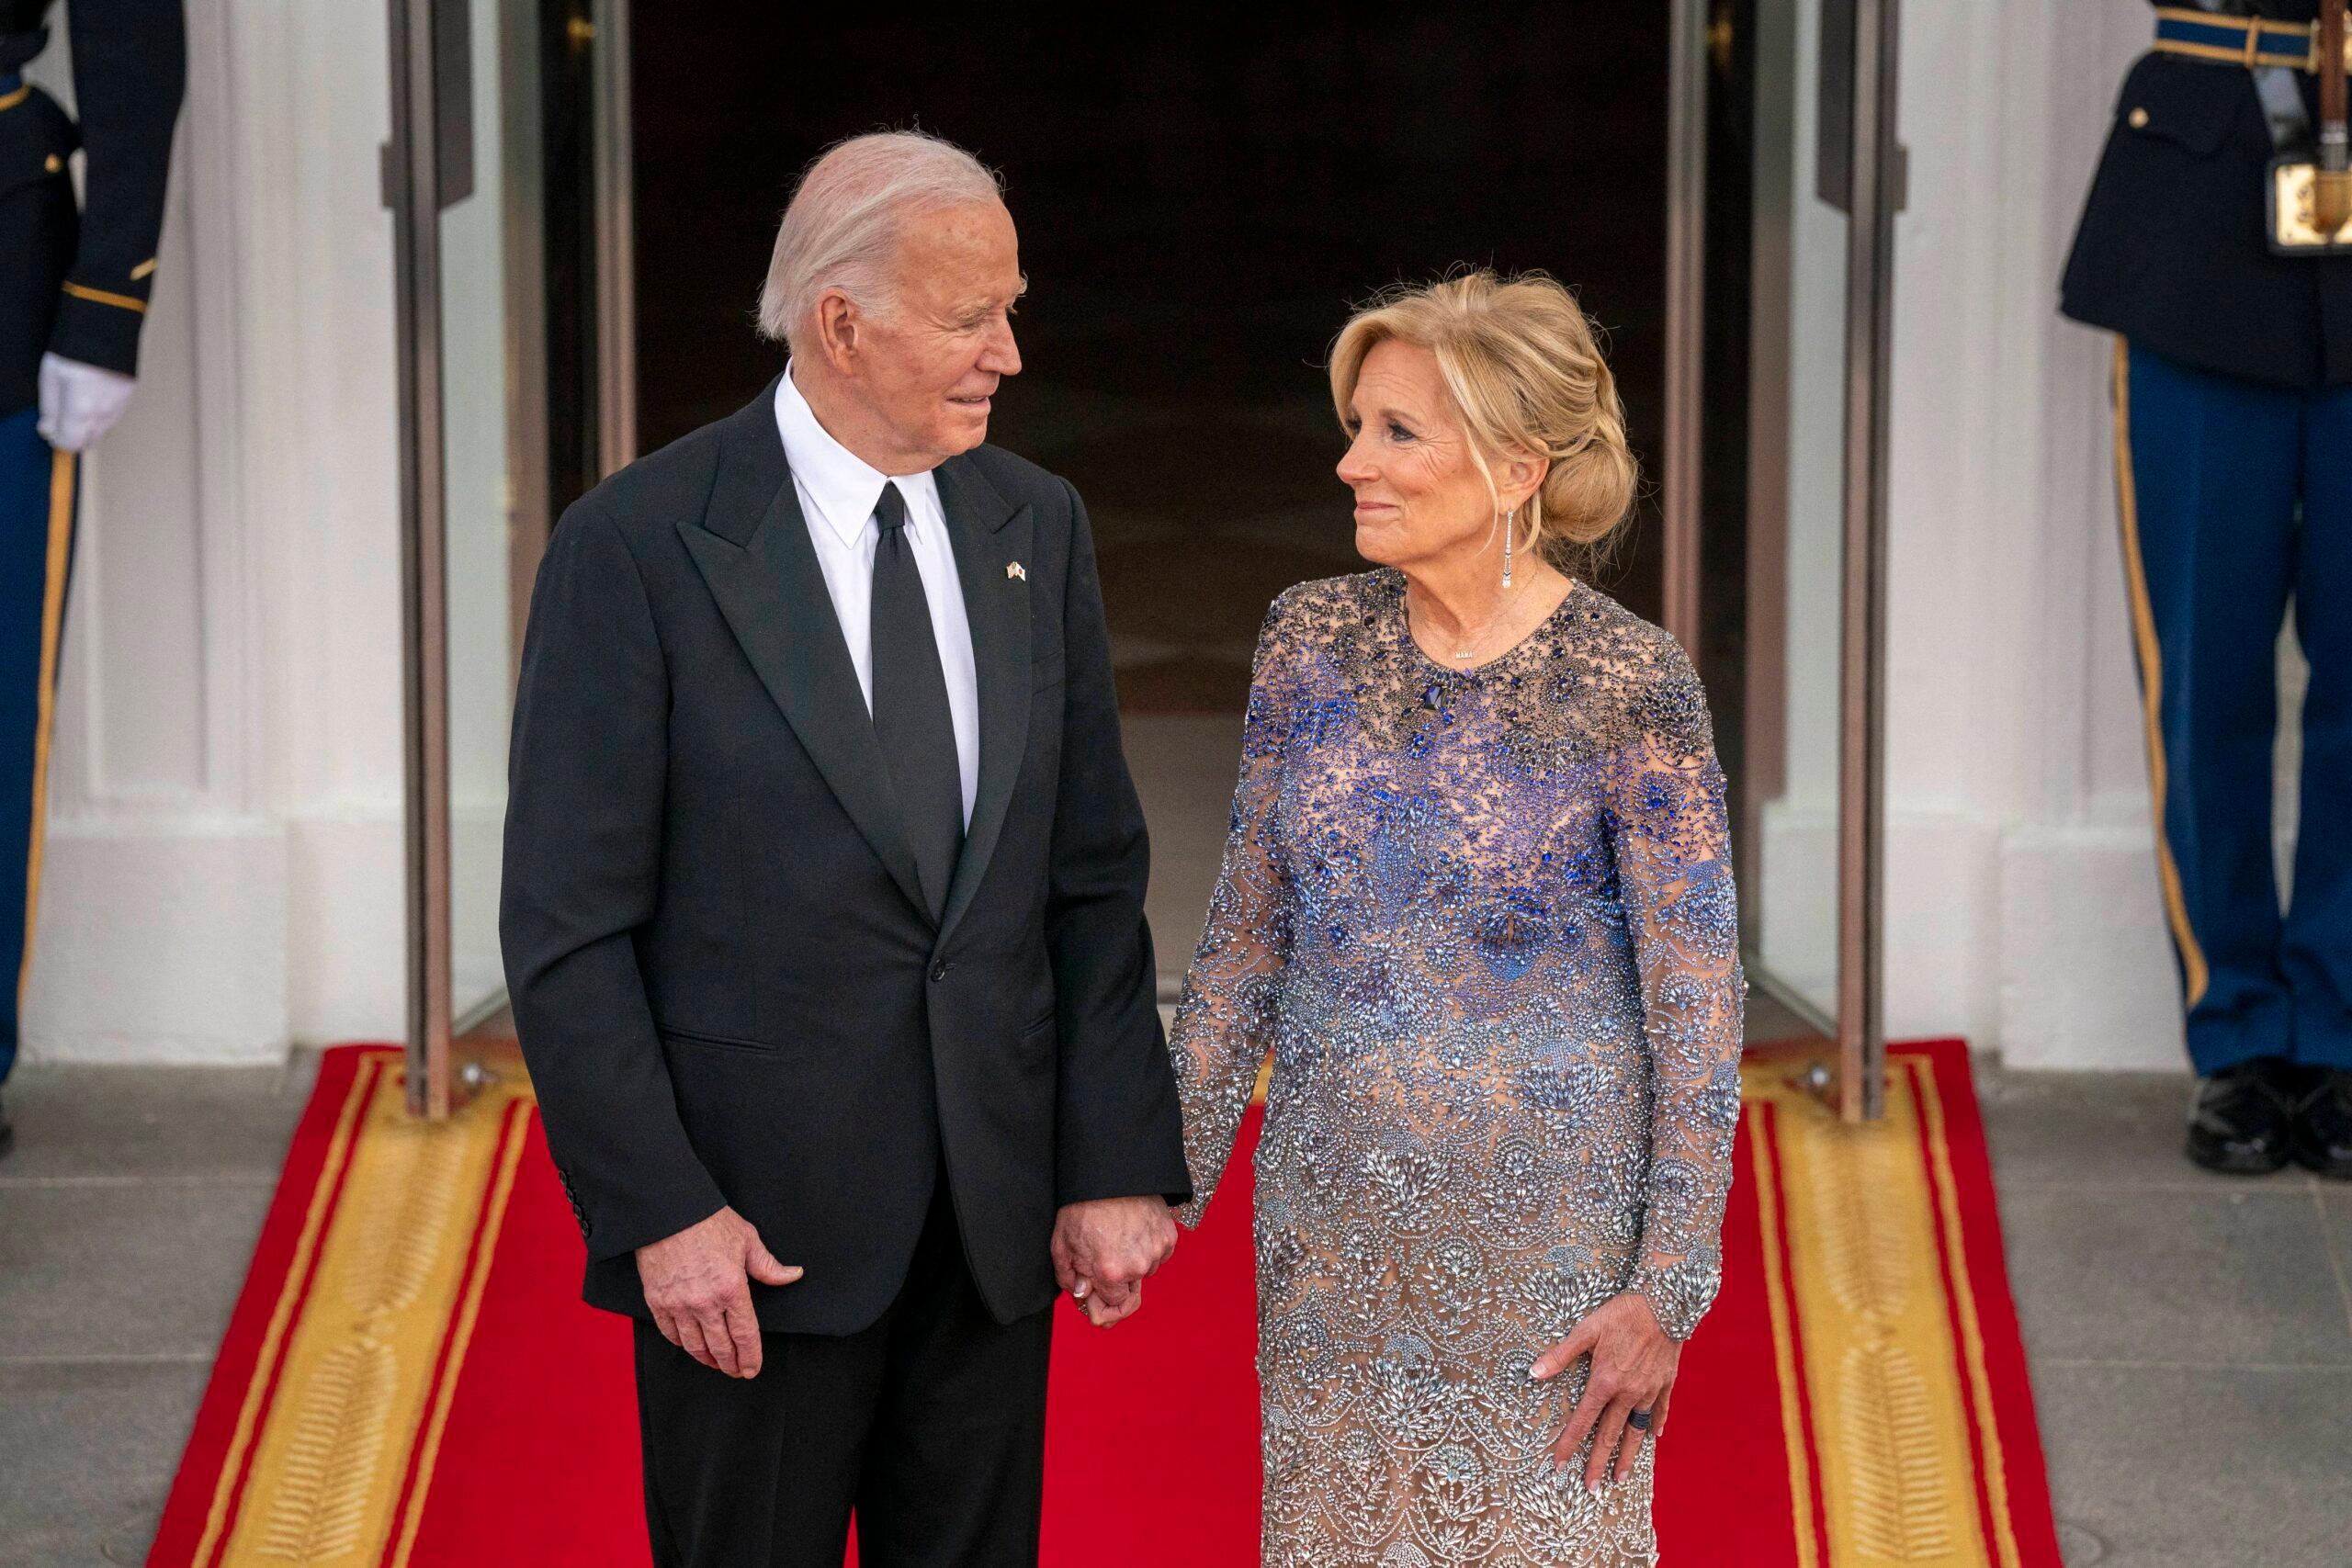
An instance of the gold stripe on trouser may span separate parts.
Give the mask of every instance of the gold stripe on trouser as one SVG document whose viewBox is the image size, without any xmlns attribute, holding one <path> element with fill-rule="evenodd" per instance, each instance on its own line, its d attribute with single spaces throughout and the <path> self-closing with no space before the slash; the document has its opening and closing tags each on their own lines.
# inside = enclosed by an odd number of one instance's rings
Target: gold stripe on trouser
<svg viewBox="0 0 2352 1568">
<path fill-rule="evenodd" d="M 23 932 L 17 992 L 20 1018 L 32 951 L 45 838 L 45 797 L 54 713 L 54 693 L 74 516 L 77 457 L 73 452 L 53 451 L 39 671 Z"/>
<path fill-rule="evenodd" d="M 2128 342 L 2119 335 L 2114 349 L 2113 400 L 2116 479 L 2127 587 L 2143 691 L 2143 714 L 2153 801 L 2158 873 L 2168 921 L 2184 969 L 2187 1005 L 2193 1009 L 2201 999 L 2209 981 L 2208 964 L 2190 923 L 2180 877 L 2165 828 L 2168 769 L 2160 716 L 2163 682 L 2162 656 L 2148 591 L 2138 526 L 2136 487 L 2130 436 L 2129 356 Z"/>
</svg>

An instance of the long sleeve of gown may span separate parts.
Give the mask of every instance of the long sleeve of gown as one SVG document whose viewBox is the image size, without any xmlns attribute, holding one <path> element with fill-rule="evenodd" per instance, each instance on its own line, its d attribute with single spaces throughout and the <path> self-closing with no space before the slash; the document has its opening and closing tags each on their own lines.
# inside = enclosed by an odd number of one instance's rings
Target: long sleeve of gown
<svg viewBox="0 0 2352 1568">
<path fill-rule="evenodd" d="M 1652 1089 L 1651 1152 L 1639 1258 L 1627 1290 L 1645 1295 L 1668 1335 L 1687 1339 L 1716 1293 L 1721 1276 L 1720 1233 L 1729 1188 L 1738 1109 L 1744 982 L 1722 772 L 1715 759 L 1703 691 L 1683 651 L 1668 643 L 1654 663 L 1633 673 L 1641 685 L 1631 700 L 1627 735 L 1611 778 L 1611 823 L 1619 883 L 1638 970 Z"/>
<path fill-rule="evenodd" d="M 1253 660 L 1238 777 L 1218 880 L 1203 932 L 1182 987 L 1170 1044 L 1184 1122 L 1184 1148 L 1194 1196 L 1176 1215 L 1186 1227 L 1196 1227 L 1228 1160 L 1262 1062 L 1272 1046 L 1281 972 L 1290 948 L 1291 892 L 1279 852 L 1277 813 L 1295 658 L 1283 635 L 1283 599 L 1277 599 L 1266 616 Z"/>
</svg>

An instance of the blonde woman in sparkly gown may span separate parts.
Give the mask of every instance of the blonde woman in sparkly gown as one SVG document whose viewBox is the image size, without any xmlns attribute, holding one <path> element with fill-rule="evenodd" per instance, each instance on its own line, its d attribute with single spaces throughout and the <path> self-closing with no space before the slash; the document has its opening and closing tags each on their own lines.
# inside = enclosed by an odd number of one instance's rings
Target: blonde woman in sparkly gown
<svg viewBox="0 0 2352 1568">
<path fill-rule="evenodd" d="M 1374 570 L 1288 589 L 1267 615 L 1254 662 L 1240 773 L 1221 874 L 1171 1035 L 1196 1200 L 1179 1217 L 1195 1225 L 1224 1168 L 1261 1061 L 1274 1059 L 1255 1171 L 1263 1472 L 1262 1562 L 1289 1568 L 1610 1568 L 1657 1562 L 1650 1512 L 1653 1445 L 1665 1426 L 1680 1348 L 1715 1293 L 1736 1110 L 1742 983 L 1723 787 L 1700 683 L 1679 646 L 1557 564 L 1611 533 L 1631 508 L 1636 477 L 1612 380 L 1576 301 L 1549 278 L 1475 274 L 1386 299 L 1349 323 L 1335 346 L 1330 380 L 1351 445 L 1338 472 L 1355 493 L 1355 544 Z"/>
</svg>

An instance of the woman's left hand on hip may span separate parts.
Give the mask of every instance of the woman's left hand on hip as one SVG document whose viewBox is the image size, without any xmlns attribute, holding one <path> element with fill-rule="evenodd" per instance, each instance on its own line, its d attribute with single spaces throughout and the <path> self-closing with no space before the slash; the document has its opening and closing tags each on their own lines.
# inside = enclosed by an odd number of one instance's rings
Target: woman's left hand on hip
<svg viewBox="0 0 2352 1568">
<path fill-rule="evenodd" d="M 1533 1378 L 1545 1382 L 1566 1371 L 1580 1357 L 1589 1354 L 1592 1363 L 1582 1393 L 1554 1450 L 1554 1469 L 1566 1469 L 1589 1433 L 1595 1438 L 1585 1467 L 1587 1489 L 1598 1492 L 1613 1465 L 1616 1480 L 1631 1477 L 1644 1440 L 1654 1440 L 1663 1430 L 1681 1345 L 1666 1335 L 1645 1297 L 1629 1292 L 1611 1298 L 1580 1319 L 1567 1337 L 1539 1356 L 1530 1371 Z M 1637 1411 L 1646 1413 L 1646 1429 L 1630 1420 Z"/>
</svg>

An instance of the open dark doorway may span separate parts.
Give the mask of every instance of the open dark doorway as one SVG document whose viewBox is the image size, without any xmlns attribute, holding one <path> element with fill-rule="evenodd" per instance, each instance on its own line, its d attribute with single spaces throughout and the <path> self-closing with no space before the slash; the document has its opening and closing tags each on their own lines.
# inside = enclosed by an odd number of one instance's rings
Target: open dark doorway
<svg viewBox="0 0 2352 1568">
<path fill-rule="evenodd" d="M 1334 464 L 1341 446 L 1318 367 L 1347 308 L 1384 283 L 1429 277 L 1459 262 L 1545 268 L 1573 286 L 1609 332 L 1636 447 L 1654 462 L 1662 375 L 1667 6 L 1653 3 L 1485 12 L 1424 7 L 1272 7 L 1228 18 L 1216 8 L 1031 7 L 1012 25 L 847 22 L 749 0 L 713 0 L 690 7 L 638 7 L 633 37 L 640 427 L 648 449 L 741 404 L 781 362 L 750 328 L 775 220 L 797 172 L 829 141 L 868 128 L 917 125 L 959 141 L 1004 173 L 1033 289 L 1017 322 L 1028 367 L 1003 397 L 991 438 L 1068 476 L 1087 498 L 1097 533 L 1125 705 L 1134 713 L 1238 711 L 1255 629 L 1272 594 L 1293 581 L 1360 568 Z M 1655 617 L 1658 592 L 1654 519 L 1648 514 L 1600 585 Z"/>
<path fill-rule="evenodd" d="M 1665 361 L 1668 11 L 1661 0 L 1495 12 L 1378 6 L 1260 8 L 1033 6 L 984 28 L 958 20 L 841 21 L 752 0 L 708 0 L 695 6 L 636 6 L 632 39 L 639 427 L 646 450 L 739 407 L 777 370 L 782 354 L 752 334 L 752 310 L 777 220 L 797 172 L 831 141 L 867 129 L 917 126 L 957 141 L 1003 173 L 1032 288 L 1016 323 L 1027 368 L 1001 395 L 990 438 L 1069 478 L 1086 498 L 1096 534 L 1130 758 L 1153 832 L 1151 918 L 1164 975 L 1182 969 L 1215 880 L 1255 634 L 1272 594 L 1295 581 L 1359 570 L 1322 360 L 1351 306 L 1389 282 L 1426 279 L 1463 263 L 1547 270 L 1575 288 L 1604 328 L 1645 468 L 1658 471 Z M 1649 502 L 1598 583 L 1653 620 L 1661 601 L 1657 510 Z"/>
</svg>

